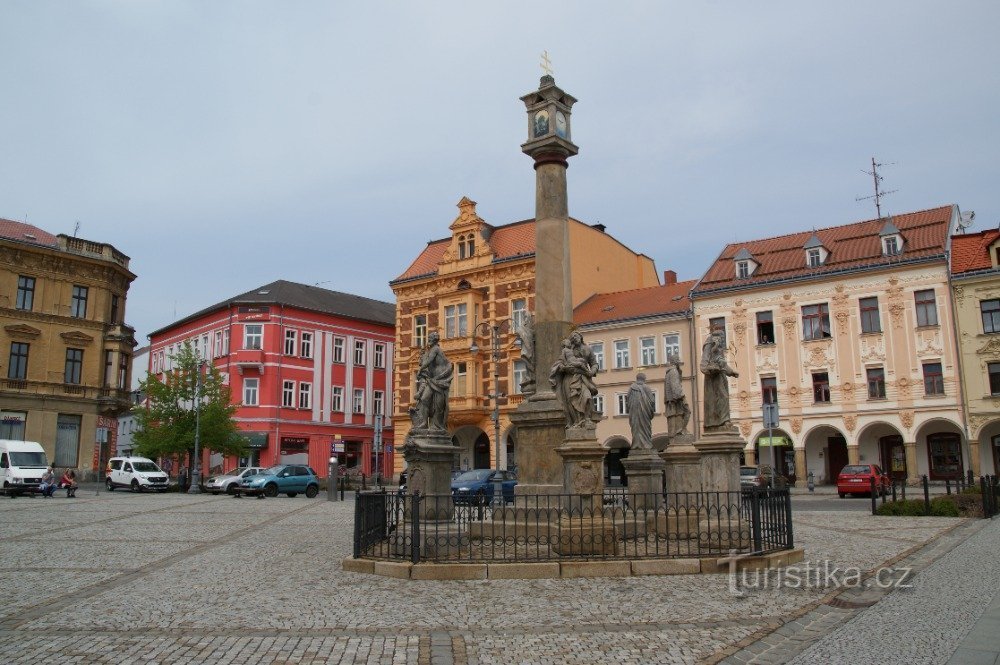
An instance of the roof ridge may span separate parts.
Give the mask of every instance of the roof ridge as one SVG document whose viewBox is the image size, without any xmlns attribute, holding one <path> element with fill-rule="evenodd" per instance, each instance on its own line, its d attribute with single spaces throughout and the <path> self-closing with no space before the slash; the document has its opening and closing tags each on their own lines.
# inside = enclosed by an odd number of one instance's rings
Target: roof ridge
<svg viewBox="0 0 1000 665">
<path fill-rule="evenodd" d="M 638 287 L 634 288 L 608 292 L 602 292 L 594 293 L 588 300 L 596 297 L 617 295 L 639 291 L 660 288 L 675 287 L 690 283 L 693 283 L 697 281 L 696 279 L 690 279 L 686 280 L 681 280 L 668 284 L 661 284 L 652 286 Z"/>
</svg>

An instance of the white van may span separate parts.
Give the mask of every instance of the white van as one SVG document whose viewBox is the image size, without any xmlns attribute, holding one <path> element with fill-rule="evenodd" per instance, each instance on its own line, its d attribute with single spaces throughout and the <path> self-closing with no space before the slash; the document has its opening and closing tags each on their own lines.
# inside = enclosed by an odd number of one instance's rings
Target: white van
<svg viewBox="0 0 1000 665">
<path fill-rule="evenodd" d="M 118 487 L 127 487 L 134 491 L 142 491 L 149 489 L 165 492 L 168 488 L 168 475 L 154 462 L 148 458 L 138 457 L 114 457 L 109 460 L 106 480 L 107 490 L 112 491 Z"/>
<path fill-rule="evenodd" d="M 48 464 L 45 452 L 41 445 L 36 442 L 0 439 L 0 485 L 5 493 L 15 494 L 24 492 L 29 493 L 37 492 L 39 484 Z"/>
</svg>

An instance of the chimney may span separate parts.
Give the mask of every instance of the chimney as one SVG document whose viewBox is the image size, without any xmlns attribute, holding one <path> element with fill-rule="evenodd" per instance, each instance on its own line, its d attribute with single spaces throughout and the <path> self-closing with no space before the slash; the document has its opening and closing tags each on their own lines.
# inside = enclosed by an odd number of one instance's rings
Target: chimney
<svg viewBox="0 0 1000 665">
<path fill-rule="evenodd" d="M 606 226 L 600 223 L 596 223 L 591 225 L 592 227 L 601 232 L 604 233 L 606 232 Z"/>
<path fill-rule="evenodd" d="M 677 283 L 677 273 L 673 270 L 665 270 L 663 274 L 663 279 L 664 285 L 668 285 Z"/>
</svg>

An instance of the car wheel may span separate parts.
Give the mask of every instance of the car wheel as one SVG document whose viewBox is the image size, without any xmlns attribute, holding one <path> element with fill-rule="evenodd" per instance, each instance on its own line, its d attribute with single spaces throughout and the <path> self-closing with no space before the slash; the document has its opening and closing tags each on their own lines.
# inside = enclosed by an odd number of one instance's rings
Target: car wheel
<svg viewBox="0 0 1000 665">
<path fill-rule="evenodd" d="M 141 491 L 141 488 L 137 480 L 134 479 L 131 483 L 130 487 L 132 492 L 137 492 Z"/>
<path fill-rule="evenodd" d="M 112 492 L 116 489 L 114 484 L 110 479 L 106 479 L 106 487 L 109 492 Z"/>
<path fill-rule="evenodd" d="M 307 498 L 315 498 L 318 493 L 318 486 L 314 485 L 309 485 L 306 490 L 305 494 Z"/>
<path fill-rule="evenodd" d="M 227 485 L 226 489 L 226 493 L 230 495 L 234 494 L 235 492 L 236 487 L 236 483 L 231 483 Z"/>
<path fill-rule="evenodd" d="M 293 498 L 298 495 L 294 492 L 290 492 L 286 494 L 289 498 Z"/>
<path fill-rule="evenodd" d="M 274 498 L 278 495 L 278 486 L 274 483 L 270 483 L 265 486 L 263 494 L 268 497 Z"/>
<path fill-rule="evenodd" d="M 838 492 L 839 496 L 841 499 L 846 498 L 847 494 L 843 492 Z"/>
</svg>

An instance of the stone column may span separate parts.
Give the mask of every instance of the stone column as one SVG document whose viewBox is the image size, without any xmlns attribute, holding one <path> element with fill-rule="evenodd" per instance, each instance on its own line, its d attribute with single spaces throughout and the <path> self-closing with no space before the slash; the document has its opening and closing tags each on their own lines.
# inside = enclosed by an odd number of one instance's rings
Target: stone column
<svg viewBox="0 0 1000 665">
<path fill-rule="evenodd" d="M 856 465 L 860 463 L 860 446 L 857 444 L 853 445 L 849 444 L 847 446 L 848 460 L 848 464 L 852 465 Z"/>
<path fill-rule="evenodd" d="M 980 444 L 978 440 L 969 440 L 969 456 L 970 454 L 969 466 L 973 472 L 974 475 L 977 479 L 981 474 L 980 449 Z"/>
<path fill-rule="evenodd" d="M 794 448 L 795 464 L 796 487 L 805 487 L 807 484 L 807 473 L 806 452 L 805 448 Z"/>
<path fill-rule="evenodd" d="M 916 442 L 904 442 L 906 468 L 907 484 L 912 485 L 916 485 L 920 483 L 920 479 L 918 471 L 917 461 Z"/>
<path fill-rule="evenodd" d="M 757 464 L 756 455 L 756 450 L 751 447 L 744 450 L 744 456 L 746 461 L 746 465 L 753 466 Z"/>
</svg>

